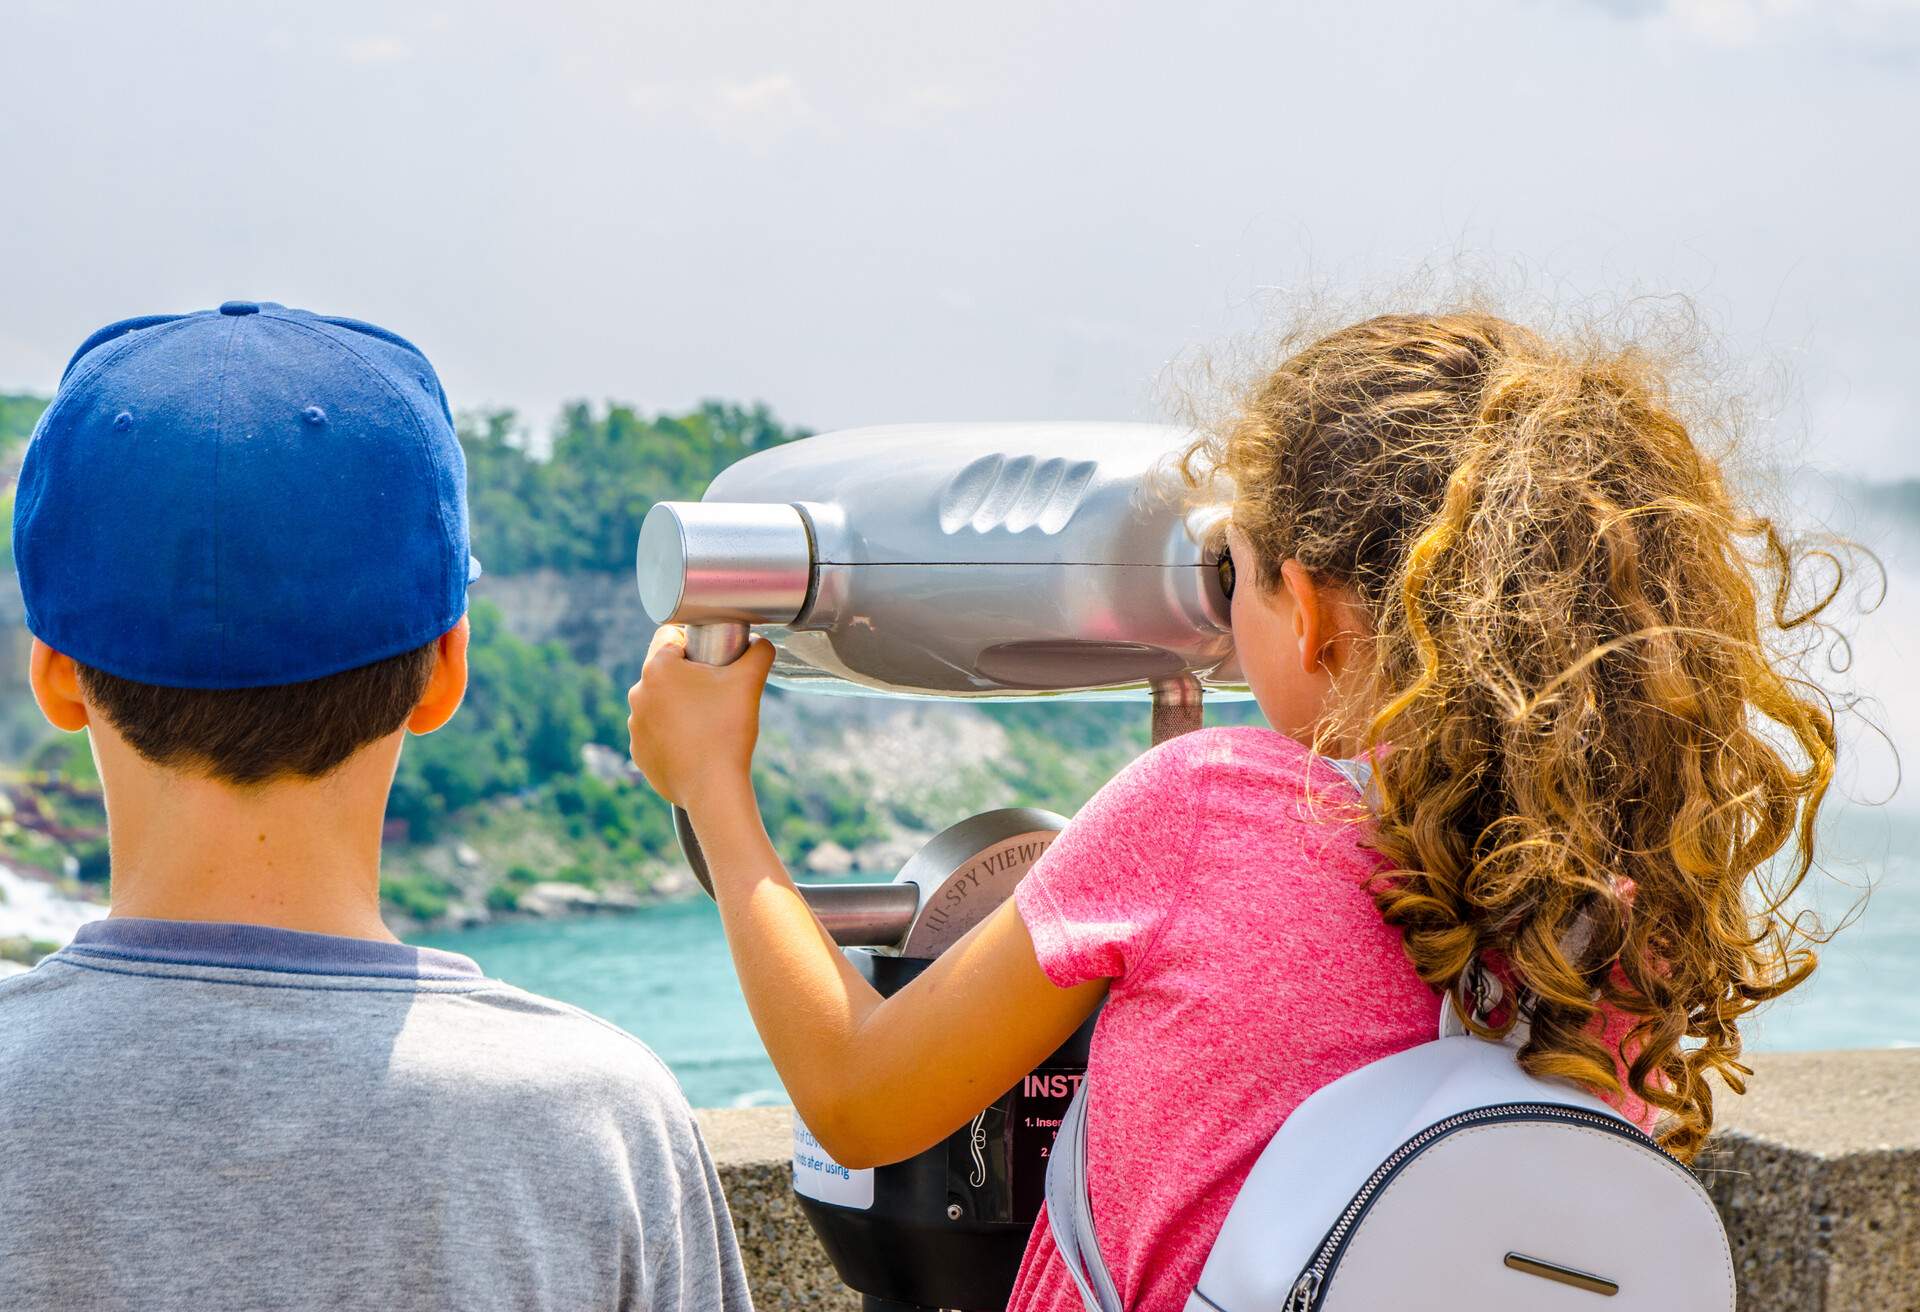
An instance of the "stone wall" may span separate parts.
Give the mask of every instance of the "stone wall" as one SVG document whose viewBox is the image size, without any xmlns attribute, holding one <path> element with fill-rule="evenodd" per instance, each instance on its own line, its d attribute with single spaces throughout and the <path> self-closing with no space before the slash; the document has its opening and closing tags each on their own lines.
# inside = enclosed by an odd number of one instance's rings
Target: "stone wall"
<svg viewBox="0 0 1920 1312">
<path fill-rule="evenodd" d="M 1695 1164 L 1728 1225 L 1741 1286 L 1743 1312 L 1803 1309 L 1813 1312 L 1917 1312 L 1920 1308 L 1920 1049 L 1820 1053 L 1757 1054 L 1750 1094 L 1741 1099 L 1722 1093 L 1718 1100 L 1725 1125 Z"/>
<path fill-rule="evenodd" d="M 1720 1129 L 1695 1166 L 1726 1220 L 1737 1268 L 1743 1312 L 1920 1312 L 1920 1049 L 1858 1052 L 1757 1054 L 1750 1094 L 1740 1099 L 1723 1092 L 1719 1100 Z M 761 1312 L 855 1312 L 859 1301 L 840 1286 L 788 1190 L 789 1115 L 785 1109 L 702 1111 L 700 1116 L 725 1184 Z"/>
<path fill-rule="evenodd" d="M 860 1300 L 840 1283 L 791 1192 L 790 1156 L 792 1145 L 790 1110 L 784 1108 L 702 1109 L 697 1114 L 722 1179 L 753 1292 L 757 1312 L 858 1312 Z"/>
</svg>

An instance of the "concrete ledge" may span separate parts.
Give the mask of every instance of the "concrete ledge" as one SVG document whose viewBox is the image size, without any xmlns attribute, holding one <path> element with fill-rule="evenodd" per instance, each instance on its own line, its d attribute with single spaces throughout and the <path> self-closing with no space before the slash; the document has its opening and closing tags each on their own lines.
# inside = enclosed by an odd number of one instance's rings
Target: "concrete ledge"
<svg viewBox="0 0 1920 1312">
<path fill-rule="evenodd" d="M 1756 1071 L 1746 1098 L 1721 1094 L 1716 1136 L 1695 1164 L 1728 1226 L 1745 1312 L 1803 1309 L 1834 1312 L 1920 1312 L 1920 1049 L 1875 1051 L 1758 1054 L 1750 1063 Z"/>
<path fill-rule="evenodd" d="M 858 1312 L 859 1299 L 841 1284 L 791 1193 L 791 1111 L 785 1107 L 742 1109 L 701 1109 L 696 1114 L 721 1177 L 751 1285 L 756 1312 Z"/>
<path fill-rule="evenodd" d="M 1857 1052 L 1756 1054 L 1748 1096 L 1721 1094 L 1717 1108 L 1720 1127 L 1695 1166 L 1728 1224 L 1745 1312 L 1920 1312 L 1920 1049 Z M 700 1122 L 718 1163 L 761 1312 L 855 1312 L 859 1302 L 840 1286 L 789 1191 L 790 1121 L 786 1108 L 700 1111 Z"/>
</svg>

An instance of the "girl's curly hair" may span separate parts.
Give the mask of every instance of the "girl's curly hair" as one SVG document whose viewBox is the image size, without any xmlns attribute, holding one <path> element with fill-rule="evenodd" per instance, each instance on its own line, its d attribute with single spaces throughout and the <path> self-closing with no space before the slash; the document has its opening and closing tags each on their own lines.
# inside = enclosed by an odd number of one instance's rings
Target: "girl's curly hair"
<svg viewBox="0 0 1920 1312">
<path fill-rule="evenodd" d="M 1462 990 L 1476 965 L 1492 964 L 1515 982 L 1530 1031 L 1520 1057 L 1527 1070 L 1618 1094 L 1617 1064 L 1596 1017 L 1607 1007 L 1633 1019 L 1623 1046 L 1630 1091 L 1663 1112 L 1662 1143 L 1686 1159 L 1712 1127 L 1711 1072 L 1741 1092 L 1739 1019 L 1807 978 L 1815 959 L 1782 906 L 1812 866 L 1815 818 L 1834 772 L 1835 732 L 1830 703 L 1775 649 L 1782 633 L 1814 622 L 1839 591 L 1838 561 L 1810 604 L 1796 604 L 1805 562 L 1767 520 L 1744 511 L 1680 419 L 1657 364 L 1632 349 L 1557 344 L 1488 314 L 1377 316 L 1310 343 L 1255 385 L 1227 423 L 1187 451 L 1183 471 L 1198 486 L 1220 470 L 1233 480 L 1232 520 L 1258 553 L 1250 571 L 1268 589 L 1289 557 L 1318 579 L 1351 586 L 1373 619 L 1367 690 L 1332 734 L 1377 759 L 1376 846 L 1390 864 L 1371 890 L 1423 980 L 1439 990 Z M 1777 882 L 1760 868 L 1791 842 L 1794 852 Z"/>
</svg>

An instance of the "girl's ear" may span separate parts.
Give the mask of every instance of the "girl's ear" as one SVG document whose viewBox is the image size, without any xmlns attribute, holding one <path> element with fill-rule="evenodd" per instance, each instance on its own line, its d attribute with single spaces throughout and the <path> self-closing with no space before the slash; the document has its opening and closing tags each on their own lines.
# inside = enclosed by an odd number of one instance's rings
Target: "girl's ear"
<svg viewBox="0 0 1920 1312">
<path fill-rule="evenodd" d="M 77 670 L 71 658 L 55 650 L 36 638 L 31 645 L 29 677 L 32 692 L 44 716 L 55 728 L 70 732 L 81 730 L 89 724 L 88 710 L 80 691 Z"/>
<path fill-rule="evenodd" d="M 1291 602 L 1291 625 L 1302 673 L 1338 678 L 1355 655 L 1354 642 L 1370 632 L 1371 627 L 1352 589 L 1332 583 L 1317 582 L 1300 562 L 1289 558 L 1281 567 L 1281 585 Z"/>
<path fill-rule="evenodd" d="M 1281 565 L 1281 583 L 1291 598 L 1291 630 L 1302 674 L 1321 674 L 1327 668 L 1328 610 L 1329 599 L 1297 559 L 1288 559 Z"/>
<path fill-rule="evenodd" d="M 470 634 L 469 620 L 464 614 L 457 624 L 437 640 L 435 668 L 424 694 L 407 721 L 407 728 L 415 734 L 429 733 L 443 726 L 458 708 L 464 696 L 468 681 L 468 650 Z"/>
</svg>

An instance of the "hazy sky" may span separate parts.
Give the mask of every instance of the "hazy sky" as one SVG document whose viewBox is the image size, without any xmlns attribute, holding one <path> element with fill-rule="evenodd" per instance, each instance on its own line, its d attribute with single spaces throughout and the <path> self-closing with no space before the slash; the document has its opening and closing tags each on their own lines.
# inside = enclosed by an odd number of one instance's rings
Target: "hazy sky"
<svg viewBox="0 0 1920 1312">
<path fill-rule="evenodd" d="M 1820 464 L 1920 475 L 1916 128 L 1920 130 L 1920 0 L 1343 0 L 1339 3 L 901 3 L 401 3 L 249 4 L 0 0 L 0 386 L 49 390 L 77 341 L 110 318 L 253 297 L 371 318 L 415 338 L 437 363 L 458 408 L 504 402 L 543 422 L 569 396 L 678 407 L 703 396 L 767 400 L 782 416 L 820 428 L 902 419 L 1156 416 L 1169 363 L 1256 328 L 1288 292 L 1314 279 L 1340 290 L 1390 283 L 1432 260 L 1522 271 L 1536 292 L 1558 301 L 1672 289 L 1692 294 L 1742 354 L 1785 365 L 1804 397 L 1785 422 Z"/>
</svg>

